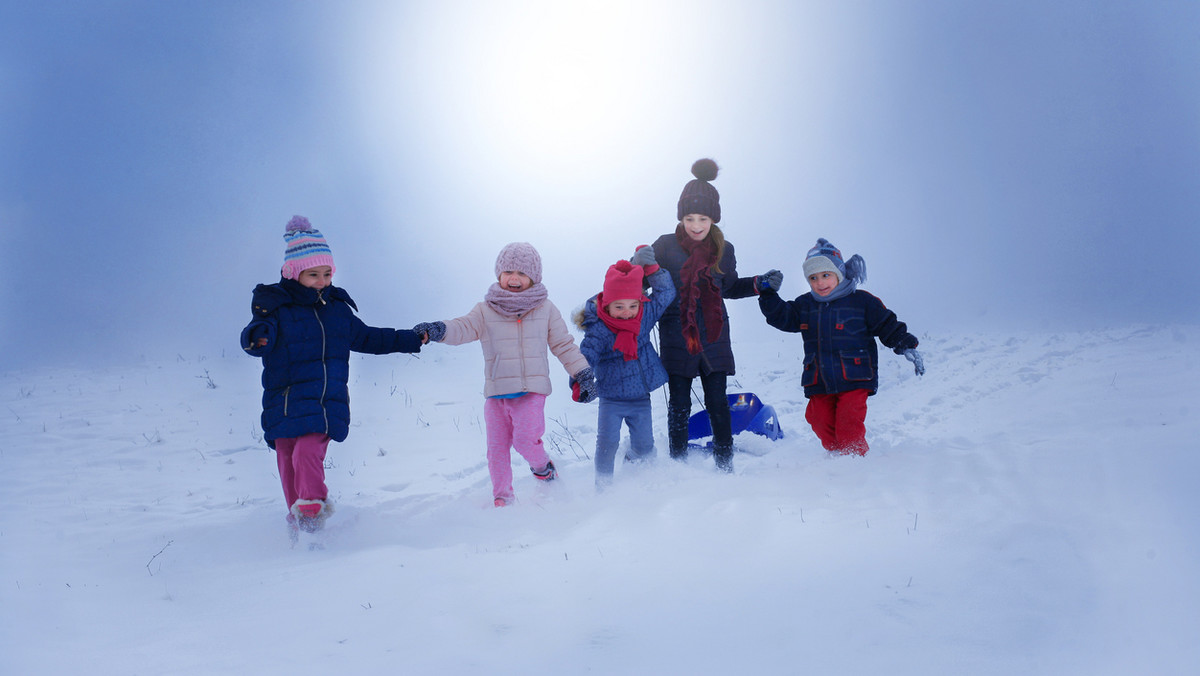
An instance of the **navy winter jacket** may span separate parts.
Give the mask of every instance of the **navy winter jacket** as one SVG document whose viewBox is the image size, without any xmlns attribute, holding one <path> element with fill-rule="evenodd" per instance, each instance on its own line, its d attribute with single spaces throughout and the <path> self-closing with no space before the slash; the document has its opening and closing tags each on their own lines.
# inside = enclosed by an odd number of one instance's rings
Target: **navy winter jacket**
<svg viewBox="0 0 1200 676">
<path fill-rule="evenodd" d="M 650 339 L 650 333 L 666 308 L 675 299 L 675 290 L 668 273 L 661 269 L 648 277 L 652 291 L 649 302 L 642 303 L 642 319 L 637 342 L 638 358 L 627 362 L 623 353 L 615 348 L 616 335 L 598 315 L 595 297 L 590 298 L 585 304 L 579 323 L 585 334 L 579 347 L 593 370 L 597 384 L 597 395 L 601 398 L 613 400 L 639 400 L 666 383 L 668 379 L 667 373 Z"/>
<path fill-rule="evenodd" d="M 667 308 L 659 321 L 659 339 L 662 362 L 669 374 L 693 378 L 703 372 L 723 372 L 729 375 L 735 374 L 735 364 L 731 346 L 729 316 L 722 299 L 723 328 L 719 336 L 710 336 L 705 327 L 701 311 L 696 313 L 702 341 L 702 352 L 694 355 L 688 352 L 683 332 L 678 297 L 678 291 L 682 286 L 681 271 L 689 255 L 672 232 L 659 237 L 653 244 L 657 263 L 670 274 L 677 293 L 677 298 Z M 726 241 L 719 267 L 721 272 L 712 272 L 714 282 L 720 290 L 723 299 L 736 299 L 755 295 L 754 278 L 741 278 L 737 276 L 734 246 Z"/>
<path fill-rule="evenodd" d="M 857 389 L 867 389 L 873 396 L 878 388 L 878 356 L 875 338 L 900 355 L 905 349 L 918 347 L 918 339 L 907 331 L 906 325 L 875 296 L 861 289 L 834 301 L 821 302 L 814 299 L 812 293 L 806 293 L 791 301 L 783 301 L 775 291 L 761 292 L 758 304 L 769 325 L 784 331 L 802 333 L 804 355 L 802 383 L 806 398 L 818 394 L 832 394 Z"/>
<path fill-rule="evenodd" d="M 412 331 L 369 327 L 354 314 L 358 307 L 342 288 L 330 286 L 318 291 L 289 279 L 282 279 L 278 284 L 258 285 L 253 291 L 252 312 L 254 318 L 241 333 L 241 345 L 248 354 L 263 358 L 263 410 L 261 421 L 266 442 L 274 449 L 276 439 L 297 437 L 311 433 L 324 433 L 339 443 L 347 437 L 350 420 L 348 385 L 349 355 L 351 351 L 374 354 L 421 351 L 421 336 Z M 266 346 L 258 347 L 257 340 L 267 338 Z"/>
</svg>

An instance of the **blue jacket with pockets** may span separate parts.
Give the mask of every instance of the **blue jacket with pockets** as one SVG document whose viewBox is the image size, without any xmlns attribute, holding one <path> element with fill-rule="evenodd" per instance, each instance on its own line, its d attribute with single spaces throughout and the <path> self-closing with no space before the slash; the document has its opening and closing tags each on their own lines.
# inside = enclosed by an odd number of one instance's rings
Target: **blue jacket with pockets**
<svg viewBox="0 0 1200 676">
<path fill-rule="evenodd" d="M 412 331 L 370 327 L 355 315 L 356 304 L 343 289 L 332 286 L 317 290 L 290 279 L 282 279 L 279 283 L 269 285 L 259 284 L 253 291 L 252 309 L 253 319 L 241 332 L 241 346 L 250 355 L 263 358 L 263 409 L 261 420 L 265 440 L 272 449 L 276 439 L 297 437 L 311 433 L 323 433 L 339 443 L 347 437 L 350 420 L 348 384 L 349 356 L 350 351 L 373 354 L 421 351 L 421 336 Z M 267 338 L 266 346 L 258 347 L 257 341 Z"/>
<path fill-rule="evenodd" d="M 909 348 L 916 348 L 919 340 L 907 331 L 906 325 L 875 296 L 865 291 L 857 290 L 842 298 L 827 302 L 819 302 L 808 292 L 791 301 L 784 301 L 775 291 L 766 290 L 759 297 L 760 308 L 768 324 L 783 331 L 802 333 L 804 354 L 802 383 L 805 396 L 839 393 L 855 389 L 867 389 L 873 396 L 878 388 L 878 356 L 875 337 L 898 354 Z"/>
</svg>

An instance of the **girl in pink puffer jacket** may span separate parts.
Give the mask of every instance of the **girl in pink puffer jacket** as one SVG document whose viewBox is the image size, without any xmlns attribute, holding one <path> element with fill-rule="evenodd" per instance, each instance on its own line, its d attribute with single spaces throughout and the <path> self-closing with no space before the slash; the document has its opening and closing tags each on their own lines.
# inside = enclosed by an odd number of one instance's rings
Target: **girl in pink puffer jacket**
<svg viewBox="0 0 1200 676">
<path fill-rule="evenodd" d="M 542 265 L 540 255 L 530 243 L 518 242 L 506 245 L 497 257 L 495 268 L 497 282 L 489 287 L 484 300 L 465 315 L 452 320 L 416 324 L 413 330 L 432 341 L 455 345 L 480 340 L 484 356 L 485 399 L 484 415 L 487 432 L 487 455 L 495 506 L 502 507 L 514 501 L 510 450 L 514 449 L 527 461 L 534 476 L 543 481 L 555 480 L 557 472 L 541 441 L 545 430 L 544 403 L 552 390 L 547 352 L 552 353 L 561 363 L 580 392 L 579 401 L 587 402 L 594 398 L 595 382 L 591 368 L 575 343 L 559 310 L 548 298 L 548 292 L 542 283 Z"/>
</svg>

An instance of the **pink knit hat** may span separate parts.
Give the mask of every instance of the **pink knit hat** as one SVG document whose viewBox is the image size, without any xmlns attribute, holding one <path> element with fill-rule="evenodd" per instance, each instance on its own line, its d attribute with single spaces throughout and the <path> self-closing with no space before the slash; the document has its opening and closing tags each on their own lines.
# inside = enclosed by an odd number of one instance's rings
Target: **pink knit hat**
<svg viewBox="0 0 1200 676">
<path fill-rule="evenodd" d="M 332 272 L 336 271 L 331 251 L 323 235 L 317 230 L 313 228 L 307 218 L 297 215 L 290 220 L 286 227 L 284 237 L 286 243 L 285 258 L 281 273 L 284 278 L 296 280 L 302 271 L 311 268 L 326 265 L 331 266 Z"/>
<path fill-rule="evenodd" d="M 539 254 L 533 246 L 526 242 L 515 242 L 507 245 L 503 248 L 496 259 L 495 274 L 497 278 L 505 271 L 521 272 L 528 276 L 534 285 L 539 284 L 542 280 L 542 262 Z"/>
<path fill-rule="evenodd" d="M 608 268 L 603 287 L 603 299 L 607 303 L 619 300 L 630 299 L 639 300 L 643 298 L 643 280 L 644 268 L 640 265 L 634 265 L 627 260 L 620 260 Z"/>
</svg>

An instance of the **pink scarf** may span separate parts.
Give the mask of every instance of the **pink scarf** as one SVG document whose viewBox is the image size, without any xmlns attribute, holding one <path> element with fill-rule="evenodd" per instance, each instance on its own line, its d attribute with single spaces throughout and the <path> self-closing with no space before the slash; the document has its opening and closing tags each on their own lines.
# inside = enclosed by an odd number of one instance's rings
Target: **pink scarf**
<svg viewBox="0 0 1200 676">
<path fill-rule="evenodd" d="M 723 319 L 721 293 L 713 280 L 710 267 L 715 263 L 715 252 L 709 238 L 697 242 L 688 236 L 681 223 L 676 229 L 676 239 L 689 255 L 681 269 L 681 287 L 679 291 L 679 302 L 683 334 L 689 354 L 700 354 L 703 344 L 696 316 L 697 310 L 701 311 L 707 335 L 715 341 L 723 331 Z"/>
<path fill-rule="evenodd" d="M 609 315 L 605 308 L 606 303 L 602 292 L 596 296 L 597 314 L 604 324 L 617 335 L 613 344 L 615 350 L 622 352 L 625 361 L 632 361 L 637 359 L 638 341 L 643 313 L 644 305 L 640 304 L 636 316 L 629 319 L 618 319 Z M 650 300 L 643 297 L 642 301 Z"/>
<path fill-rule="evenodd" d="M 514 318 L 519 317 L 540 305 L 548 299 L 548 289 L 540 282 L 521 292 L 515 292 L 502 288 L 498 282 L 490 286 L 485 296 L 485 302 L 502 316 Z"/>
</svg>

